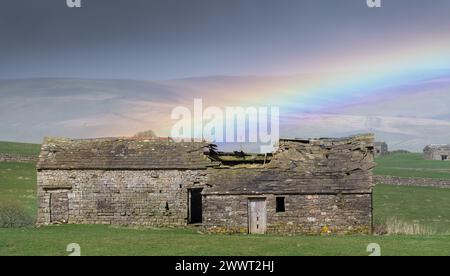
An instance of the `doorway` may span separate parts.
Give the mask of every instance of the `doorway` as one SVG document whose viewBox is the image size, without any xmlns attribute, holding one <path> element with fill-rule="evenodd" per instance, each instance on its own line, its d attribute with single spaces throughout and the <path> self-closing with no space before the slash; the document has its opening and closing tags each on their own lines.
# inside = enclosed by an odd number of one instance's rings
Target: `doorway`
<svg viewBox="0 0 450 276">
<path fill-rule="evenodd" d="M 67 223 L 69 218 L 69 206 L 68 193 L 66 192 L 52 192 L 54 193 L 50 193 L 50 222 L 53 223 Z"/>
<path fill-rule="evenodd" d="M 248 213 L 249 221 L 249 233 L 252 234 L 265 234 L 266 230 L 266 222 L 267 218 L 266 209 L 266 199 L 264 198 L 251 198 L 248 202 L 248 209 L 249 215 Z"/>
<path fill-rule="evenodd" d="M 189 204 L 188 209 L 188 220 L 189 224 L 203 223 L 202 222 L 202 194 L 201 196 L 202 189 L 200 188 L 197 188 L 193 189 L 189 189 L 188 192 L 188 200 Z"/>
</svg>

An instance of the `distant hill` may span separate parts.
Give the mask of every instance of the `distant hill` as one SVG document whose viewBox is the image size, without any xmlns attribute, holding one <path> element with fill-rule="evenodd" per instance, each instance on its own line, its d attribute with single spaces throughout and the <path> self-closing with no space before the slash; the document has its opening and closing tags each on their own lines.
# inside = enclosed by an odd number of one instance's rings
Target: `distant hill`
<svg viewBox="0 0 450 276">
<path fill-rule="evenodd" d="M 42 79 L 0 80 L 0 140 L 40 143 L 45 136 L 51 136 L 81 138 L 123 136 L 131 136 L 143 130 L 151 129 L 160 136 L 170 136 L 170 127 L 174 122 L 170 117 L 171 112 L 177 105 L 192 108 L 194 97 L 204 99 L 204 106 L 258 106 L 277 105 L 281 107 L 281 137 L 319 137 L 342 136 L 364 132 L 371 132 L 377 134 L 377 139 L 387 141 L 391 150 L 403 149 L 420 153 L 426 144 L 450 143 L 450 121 L 448 105 L 450 101 L 450 71 L 447 76 L 437 79 L 421 80 L 407 85 L 387 84 L 374 93 L 364 93 L 358 90 L 354 95 L 343 88 L 330 87 L 311 94 L 310 89 L 315 89 L 315 79 L 332 79 L 336 77 L 331 74 L 309 74 L 284 77 L 270 76 L 266 77 L 250 76 L 232 77 L 220 76 L 160 81 L 68 79 Z M 340 98 L 340 91 L 347 91 L 348 98 Z M 352 98 L 352 103 L 346 100 Z"/>
</svg>

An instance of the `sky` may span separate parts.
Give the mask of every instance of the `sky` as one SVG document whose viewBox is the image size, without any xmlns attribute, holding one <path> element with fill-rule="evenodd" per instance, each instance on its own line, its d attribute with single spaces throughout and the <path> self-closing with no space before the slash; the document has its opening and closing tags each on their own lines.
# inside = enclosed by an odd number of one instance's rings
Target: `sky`
<svg viewBox="0 0 450 276">
<path fill-rule="evenodd" d="M 0 11 L 0 79 L 69 77 L 73 78 L 158 80 L 217 75 L 286 75 L 304 73 L 338 71 L 407 70 L 446 69 L 450 67 L 450 15 L 450 0 L 382 0 L 382 8 L 369 9 L 364 0 L 188 0 L 82 0 L 82 8 L 67 9 L 66 0 L 2 0 Z"/>
</svg>

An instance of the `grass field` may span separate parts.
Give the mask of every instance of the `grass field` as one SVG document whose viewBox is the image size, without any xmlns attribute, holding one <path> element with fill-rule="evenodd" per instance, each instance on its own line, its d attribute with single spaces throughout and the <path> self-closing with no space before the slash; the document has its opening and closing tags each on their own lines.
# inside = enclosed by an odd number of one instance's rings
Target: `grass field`
<svg viewBox="0 0 450 276">
<path fill-rule="evenodd" d="M 450 162 L 440 161 L 424 160 L 422 154 L 418 153 L 402 153 L 398 154 L 392 154 L 376 158 L 377 166 L 373 172 L 377 175 L 384 175 L 404 177 L 418 177 L 429 178 L 450 179 Z"/>
<path fill-rule="evenodd" d="M 0 153 L 4 153 L 21 155 L 28 156 L 38 156 L 40 152 L 40 145 L 36 144 L 19 143 L 11 142 L 4 142 L 0 141 Z"/>
<path fill-rule="evenodd" d="M 37 210 L 36 185 L 36 175 L 35 164 L 17 163 L 4 163 L 0 162 L 0 203 L 4 204 L 7 203 L 16 205 L 25 209 L 27 213 L 35 215 Z"/>
<path fill-rule="evenodd" d="M 79 243 L 82 255 L 193 255 L 197 256 L 214 255 L 237 255 L 241 256 L 252 255 L 352 255 L 367 256 L 366 248 L 369 243 L 378 243 L 381 247 L 381 255 L 450 255 L 450 237 L 441 235 L 425 236 L 344 236 L 331 237 L 311 236 L 296 236 L 292 237 L 276 236 L 215 235 L 202 235 L 190 230 L 176 230 L 172 229 L 152 230 L 121 229 L 107 226 L 66 225 L 68 226 L 55 226 L 38 229 L 0 229 L 0 255 L 69 255 L 65 251 L 68 243 Z"/>
<path fill-rule="evenodd" d="M 399 221 L 404 222 L 410 225 L 417 225 L 426 229 L 425 233 L 434 234 L 450 234 L 450 189 L 443 189 L 423 187 L 412 187 L 381 185 L 377 185 L 374 190 L 374 221 L 376 225 L 382 225 L 390 222 L 395 219 Z"/>
<path fill-rule="evenodd" d="M 0 229 L 0 255 L 67 255 L 66 246 L 70 243 L 80 243 L 82 255 L 368 255 L 366 248 L 369 243 L 380 243 L 382 255 L 450 255 L 450 189 L 442 189 L 415 187 L 403 187 L 380 185 L 374 188 L 374 218 L 376 225 L 388 225 L 397 222 L 402 222 L 401 227 L 414 225 L 421 229 L 425 229 L 424 235 L 347 236 L 297 236 L 293 237 L 283 236 L 215 235 L 203 235 L 192 229 L 138 229 L 120 228 L 102 225 L 75 225 L 53 226 L 36 229 L 32 228 L 14 229 Z M 22 207 L 30 214 L 36 214 L 36 175 L 34 164 L 0 163 L 0 203 L 12 203 Z M 377 160 L 386 170 L 390 164 L 401 165 L 405 168 L 428 169 L 445 169 L 446 164 L 432 164 L 419 158 L 415 155 L 406 155 L 401 157 L 391 156 Z M 416 157 L 412 161 L 405 156 Z"/>
</svg>

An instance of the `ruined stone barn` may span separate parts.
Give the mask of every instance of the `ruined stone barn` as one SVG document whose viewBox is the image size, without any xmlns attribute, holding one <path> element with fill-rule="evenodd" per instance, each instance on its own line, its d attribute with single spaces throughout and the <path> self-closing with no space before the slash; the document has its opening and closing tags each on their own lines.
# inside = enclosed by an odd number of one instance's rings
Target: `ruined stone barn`
<svg viewBox="0 0 450 276">
<path fill-rule="evenodd" d="M 375 142 L 374 145 L 374 152 L 375 156 L 382 156 L 387 155 L 389 154 L 388 145 L 386 142 Z"/>
<path fill-rule="evenodd" d="M 271 154 L 262 155 L 239 152 L 229 153 L 219 152 L 214 145 L 202 142 L 175 142 L 171 139 L 115 138 L 80 140 L 46 138 L 43 144 L 38 167 L 38 226 L 56 223 L 133 225 L 155 227 L 183 227 L 193 223 L 207 232 L 232 233 L 279 233 L 283 234 L 358 233 L 370 233 L 372 228 L 372 191 L 373 135 L 360 135 L 341 139 L 280 139 L 278 150 Z"/>
<path fill-rule="evenodd" d="M 423 153 L 424 151 L 424 158 L 427 160 L 432 160 L 449 161 L 450 159 L 450 145 L 428 145 L 428 146 L 424 148 Z"/>
</svg>

